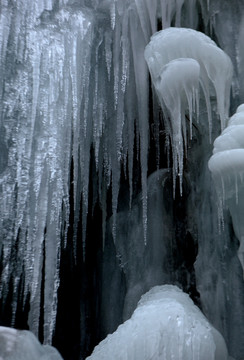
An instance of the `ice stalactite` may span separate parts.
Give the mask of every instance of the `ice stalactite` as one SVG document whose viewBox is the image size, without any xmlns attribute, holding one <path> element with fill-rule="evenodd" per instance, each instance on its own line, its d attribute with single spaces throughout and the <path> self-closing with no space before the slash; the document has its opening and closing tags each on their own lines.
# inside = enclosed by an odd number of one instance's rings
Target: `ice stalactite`
<svg viewBox="0 0 244 360">
<path fill-rule="evenodd" d="M 166 130 L 169 133 L 171 141 L 173 156 L 173 183 L 174 195 L 175 193 L 177 176 L 179 176 L 180 182 L 180 192 L 182 196 L 183 161 L 184 163 L 184 148 L 187 149 L 187 127 L 185 115 L 186 109 L 189 110 L 190 130 L 190 137 L 192 137 L 192 122 L 193 112 L 196 108 L 196 114 L 198 111 L 198 91 L 200 68 L 198 62 L 193 59 L 187 58 L 181 58 L 170 61 L 163 69 L 160 77 L 155 84 L 157 93 L 160 97 L 161 105 L 164 110 L 168 111 L 171 122 L 166 118 L 165 122 Z"/>
<path fill-rule="evenodd" d="M 244 105 L 240 105 L 237 109 L 235 114 L 229 119 L 228 125 L 221 135 L 215 139 L 214 144 L 213 154 L 209 161 L 208 165 L 212 175 L 217 192 L 219 203 L 219 207 L 220 215 L 223 214 L 223 208 L 226 207 L 229 209 L 231 215 L 235 233 L 240 242 L 238 253 L 239 260 L 244 271 L 244 225 L 242 220 L 244 212 L 244 139 Z"/>
</svg>

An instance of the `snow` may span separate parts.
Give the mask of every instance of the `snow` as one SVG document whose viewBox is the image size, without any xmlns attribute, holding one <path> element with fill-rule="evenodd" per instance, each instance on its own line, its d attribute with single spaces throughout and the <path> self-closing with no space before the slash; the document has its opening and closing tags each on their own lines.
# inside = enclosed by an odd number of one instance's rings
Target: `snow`
<svg viewBox="0 0 244 360">
<path fill-rule="evenodd" d="M 127 359 L 140 360 L 158 360 L 162 359 L 167 360 L 173 359 L 182 360 L 228 360 L 228 354 L 224 340 L 220 333 L 212 326 L 197 307 L 193 303 L 189 296 L 181 291 L 178 287 L 171 285 L 155 286 L 141 298 L 136 309 L 131 318 L 121 325 L 118 328 L 114 333 L 110 335 L 97 346 L 91 356 L 87 357 L 87 360 L 93 360 L 114 359 L 123 360 Z"/>
<path fill-rule="evenodd" d="M 22 330 L 18 330 L 10 328 L 4 327 L 0 327 L 0 360 L 31 360 L 35 359 L 46 360 L 62 360 L 62 358 L 58 352 L 55 348 L 48 345 L 41 345 L 35 336 L 30 331 Z"/>
</svg>

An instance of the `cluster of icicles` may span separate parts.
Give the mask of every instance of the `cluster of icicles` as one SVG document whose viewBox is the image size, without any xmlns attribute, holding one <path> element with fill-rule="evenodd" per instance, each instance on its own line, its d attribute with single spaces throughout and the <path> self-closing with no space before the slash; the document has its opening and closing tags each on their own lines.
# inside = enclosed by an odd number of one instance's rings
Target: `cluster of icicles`
<svg viewBox="0 0 244 360">
<path fill-rule="evenodd" d="M 82 237 L 85 244 L 89 189 L 90 149 L 94 148 L 97 178 L 98 199 L 103 211 L 103 222 L 106 222 L 106 202 L 107 190 L 112 187 L 113 233 L 116 237 L 116 215 L 122 163 L 129 182 L 131 203 L 133 195 L 133 162 L 135 150 L 140 155 L 144 234 L 145 242 L 147 233 L 147 167 L 149 123 L 148 118 L 149 91 L 148 86 L 148 71 L 144 56 L 144 50 L 156 28 L 159 17 L 165 29 L 172 24 L 181 27 L 181 13 L 183 5 L 188 24 L 193 27 L 196 10 L 196 0 L 163 0 L 93 1 L 91 5 L 77 7 L 71 0 L 18 0 L 13 3 L 6 0 L 2 0 L 0 6 L 0 64 L 1 134 L 0 190 L 1 194 L 0 215 L 2 269 L 0 295 L 4 303 L 10 291 L 13 295 L 12 308 L 14 326 L 19 293 L 24 295 L 24 303 L 30 294 L 29 326 L 34 333 L 38 335 L 41 303 L 41 285 L 44 281 L 44 342 L 50 344 L 55 326 L 61 245 L 66 246 L 70 212 L 70 183 L 74 188 L 74 250 L 76 239 Z M 186 99 L 178 98 L 177 129 L 171 129 L 172 122 L 168 124 L 172 144 L 176 141 L 174 136 L 181 133 L 180 126 L 186 127 L 178 113 L 184 112 L 187 105 L 191 114 L 198 101 L 198 81 L 203 91 L 210 116 L 208 81 L 213 84 L 217 94 L 220 118 L 224 122 L 228 102 L 223 105 L 223 89 L 227 94 L 229 84 L 223 86 L 218 68 L 208 67 L 205 63 L 212 65 L 216 59 L 224 66 L 229 66 L 229 59 L 208 39 L 199 33 L 171 30 L 164 32 L 176 42 L 173 46 L 167 39 L 163 40 L 169 57 L 163 60 L 163 65 L 170 64 L 167 68 L 159 70 L 160 82 L 154 75 L 150 58 L 149 66 L 154 84 L 172 120 L 176 115 L 172 113 L 170 96 L 175 97 L 177 82 L 184 88 Z M 174 148 L 174 172 L 182 177 L 182 138 Z M 189 36 L 196 44 L 178 46 L 181 41 L 177 33 Z M 170 77 L 180 66 L 186 70 L 186 79 Z M 83 230 L 82 236 L 76 234 L 81 210 Z M 209 48 L 208 55 L 212 60 L 203 58 L 202 44 Z M 170 62 L 180 57 L 193 59 L 181 61 Z M 191 84 L 189 77 L 190 67 L 194 69 Z M 164 95 L 163 85 L 170 86 Z M 206 7 L 204 0 L 199 5 Z M 157 129 L 159 119 L 154 122 Z M 162 35 L 156 35 L 153 42 Z M 177 46 L 180 53 L 175 54 Z"/>
<path fill-rule="evenodd" d="M 184 151 L 187 147 L 187 135 L 186 114 L 188 114 L 190 122 L 190 140 L 192 137 L 192 129 L 193 113 L 196 121 L 198 120 L 199 106 L 199 87 L 203 94 L 206 104 L 209 127 L 209 135 L 211 139 L 212 123 L 212 113 L 210 99 L 211 87 L 214 88 L 217 100 L 218 112 L 221 122 L 221 128 L 224 129 L 229 109 L 229 101 L 232 76 L 232 64 L 230 58 L 208 37 L 204 34 L 191 29 L 179 28 L 168 28 L 153 35 L 150 42 L 147 46 L 145 52 L 145 57 L 149 67 L 152 79 L 162 108 L 166 115 L 168 111 L 169 117 L 165 116 L 165 120 L 166 130 L 170 138 L 173 156 L 173 170 L 174 192 L 175 193 L 176 178 L 179 174 L 180 182 L 180 191 L 182 195 L 182 185 L 183 169 Z"/>
</svg>

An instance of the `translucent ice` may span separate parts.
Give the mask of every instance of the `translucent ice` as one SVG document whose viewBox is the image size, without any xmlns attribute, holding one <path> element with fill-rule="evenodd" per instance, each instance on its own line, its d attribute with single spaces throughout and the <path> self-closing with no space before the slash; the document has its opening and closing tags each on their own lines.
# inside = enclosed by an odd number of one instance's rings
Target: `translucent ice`
<svg viewBox="0 0 244 360">
<path fill-rule="evenodd" d="M 228 360 L 228 354 L 224 340 L 220 333 L 210 324 L 201 312 L 193 303 L 189 296 L 181 291 L 178 287 L 170 285 L 153 287 L 149 292 L 142 296 L 135 311 L 130 319 L 123 324 L 111 335 L 110 335 L 97 346 L 92 354 L 86 360 L 125 360 L 129 359 L 138 360 L 203 360 Z"/>
<path fill-rule="evenodd" d="M 62 358 L 54 347 L 47 345 L 42 345 L 37 339 L 30 331 L 22 330 L 23 331 L 10 328 L 4 327 L 0 327 L 0 360 L 32 360 L 36 359 L 43 360 L 62 360 Z"/>
</svg>

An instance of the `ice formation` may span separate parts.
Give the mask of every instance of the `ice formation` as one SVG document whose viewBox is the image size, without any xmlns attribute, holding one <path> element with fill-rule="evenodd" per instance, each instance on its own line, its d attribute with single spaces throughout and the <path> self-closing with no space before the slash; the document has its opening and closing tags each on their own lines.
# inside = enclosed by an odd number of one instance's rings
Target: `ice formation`
<svg viewBox="0 0 244 360">
<path fill-rule="evenodd" d="M 62 360 L 62 358 L 58 352 L 54 347 L 47 345 L 42 345 L 34 335 L 30 331 L 22 330 L 17 330 L 10 328 L 4 327 L 0 327 L 0 360 L 32 360 L 36 359 L 41 360 Z"/>
<path fill-rule="evenodd" d="M 200 311 L 194 304 L 187 294 L 183 293 L 178 287 L 170 285 L 164 285 L 153 288 L 141 298 L 136 309 L 131 318 L 121 325 L 118 328 L 112 335 L 110 335 L 97 346 L 92 354 L 86 360 L 110 360 L 114 359 L 123 360 L 127 359 L 140 360 L 158 360 L 162 359 L 167 360 L 173 359 L 182 360 L 228 360 L 228 355 L 224 339 L 221 335 L 207 320 Z"/>
<path fill-rule="evenodd" d="M 232 71 L 229 56 L 234 66 L 233 89 L 230 97 L 232 109 L 243 100 L 243 35 L 244 3 L 239 0 L 0 0 L 0 281 L 0 324 L 28 328 L 45 343 L 53 342 L 64 352 L 74 350 L 74 359 L 83 358 L 90 354 L 95 344 L 131 314 L 139 297 L 154 285 L 167 283 L 180 284 L 202 308 L 207 318 L 224 336 L 230 353 L 238 360 L 244 358 L 244 285 L 241 268 L 236 254 L 237 240 L 228 225 L 219 235 L 216 204 L 207 163 L 213 148 L 209 141 L 209 131 L 213 139 L 220 134 L 220 118 L 224 129 L 229 105 L 229 91 Z M 174 181 L 179 172 L 182 185 L 182 197 L 176 191 L 173 199 L 171 170 L 165 152 L 170 134 L 173 146 Z M 153 84 L 152 89 L 144 51 L 152 35 L 161 28 L 165 29 L 151 39 L 162 51 L 156 51 L 155 68 L 149 64 Z M 230 202 L 237 216 L 235 189 L 225 183 Z M 233 223 L 238 238 L 242 221 L 235 215 L 223 219 Z M 232 128 L 230 146 L 239 141 L 242 150 L 242 138 Z M 241 183 L 237 177 L 239 207 Z"/>
<path fill-rule="evenodd" d="M 213 86 L 217 98 L 218 112 L 221 122 L 222 130 L 225 126 L 226 120 L 228 116 L 229 106 L 230 91 L 232 76 L 232 64 L 230 59 L 209 37 L 202 33 L 191 29 L 181 28 L 168 28 L 153 35 L 145 50 L 145 58 L 147 62 L 154 85 L 162 107 L 168 109 L 170 120 L 166 130 L 169 134 L 171 142 L 173 155 L 174 184 L 177 174 L 180 178 L 180 184 L 182 187 L 183 165 L 183 142 L 187 147 L 186 126 L 185 116 L 188 112 L 190 120 L 190 132 L 192 135 L 192 122 L 193 112 L 198 119 L 199 97 L 198 87 L 199 83 L 204 96 L 208 112 L 208 119 L 211 138 L 212 126 L 212 114 L 210 100 Z"/>
<path fill-rule="evenodd" d="M 226 206 L 230 211 L 232 218 L 233 225 L 235 233 L 240 242 L 238 253 L 238 255 L 244 271 L 244 225 L 243 221 L 244 209 L 244 105 L 242 104 L 237 108 L 236 112 L 229 120 L 228 125 L 221 135 L 215 139 L 214 144 L 213 154 L 209 161 L 208 165 L 211 172 L 216 188 L 218 194 L 220 210 L 222 212 L 223 206 Z"/>
<path fill-rule="evenodd" d="M 36 8 L 37 2 L 27 2 L 23 5 L 21 0 L 13 11 L 20 12 L 17 16 L 9 10 L 7 5 L 3 7 L 2 16 L 4 29 L 14 28 L 11 38 L 11 48 L 7 50 L 5 42 L 9 37 L 1 38 L 1 67 L 4 90 L 2 94 L 2 130 L 5 134 L 3 146 L 7 156 L 5 167 L 1 169 L 1 192 L 4 198 L 1 203 L 0 214 L 2 235 L 3 267 L 1 286 L 1 292 L 6 296 L 12 274 L 11 261 L 12 245 L 18 240 L 16 271 L 14 277 L 14 293 L 18 291 L 23 268 L 25 275 L 25 297 L 30 291 L 31 297 L 31 305 L 29 319 L 33 332 L 38 335 L 40 311 L 41 274 L 43 266 L 45 267 L 45 318 L 44 322 L 45 342 L 51 342 L 55 322 L 57 301 L 57 289 L 59 285 L 59 266 L 62 231 L 66 240 L 69 221 L 69 186 L 72 153 L 74 160 L 74 176 L 77 177 L 77 157 L 79 152 L 78 145 L 79 140 L 90 128 L 86 126 L 87 110 L 83 94 L 88 94 L 90 57 L 90 45 L 92 37 L 92 17 L 84 11 L 73 12 L 66 9 L 61 9 L 51 21 L 51 15 L 45 5 Z M 83 159 L 79 165 L 84 168 L 89 160 L 83 157 L 90 152 L 84 150 L 84 139 L 81 143 Z M 87 175 L 82 178 L 81 187 L 86 191 L 88 172 L 84 171 Z M 13 317 L 16 310 L 17 298 L 14 294 L 13 309 Z M 75 185 L 74 193 L 75 199 L 79 190 Z M 83 124 L 79 123 L 81 115 L 84 120 Z M 28 28 L 24 27 L 25 21 L 29 22 Z M 17 70 L 13 71 L 16 62 Z M 81 111 L 82 102 L 84 106 Z"/>
</svg>

